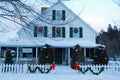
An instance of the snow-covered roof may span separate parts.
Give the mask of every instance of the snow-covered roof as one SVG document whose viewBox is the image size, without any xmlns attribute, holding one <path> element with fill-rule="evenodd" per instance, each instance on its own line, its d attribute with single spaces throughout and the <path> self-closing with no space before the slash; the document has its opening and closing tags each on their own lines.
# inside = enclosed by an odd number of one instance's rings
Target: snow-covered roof
<svg viewBox="0 0 120 80">
<path fill-rule="evenodd" d="M 56 38 L 58 39 L 51 38 L 53 39 L 49 38 L 46 38 L 42 39 L 30 39 L 32 40 L 28 39 L 23 39 L 16 41 L 12 41 L 8 42 L 0 43 L 0 46 L 7 47 L 38 47 L 42 46 L 46 44 L 48 44 L 54 47 L 72 47 L 78 44 L 79 45 L 82 47 L 91 48 L 98 46 L 100 46 L 100 44 L 97 44 L 89 41 L 83 40 L 72 39 L 68 39 L 58 38 L 60 39 Z"/>
</svg>

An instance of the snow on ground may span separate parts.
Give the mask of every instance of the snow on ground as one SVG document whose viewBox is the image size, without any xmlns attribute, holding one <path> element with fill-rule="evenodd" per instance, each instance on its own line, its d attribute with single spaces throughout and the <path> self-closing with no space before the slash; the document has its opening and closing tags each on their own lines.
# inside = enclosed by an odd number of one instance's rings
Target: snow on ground
<svg viewBox="0 0 120 80">
<path fill-rule="evenodd" d="M 100 76 L 94 75 L 78 75 L 74 74 L 76 75 L 70 74 L 68 75 L 66 74 L 67 75 L 63 74 L 65 75 L 60 74 L 62 75 L 58 74 L 60 75 L 54 74 L 55 75 L 51 74 L 53 75 L 49 74 L 13 74 L 15 75 L 11 74 L 0 74 L 0 80 L 119 80 L 120 78 L 120 76 L 116 75 L 98 75 Z"/>
<path fill-rule="evenodd" d="M 70 70 L 72 69 L 68 66 L 57 66 L 55 71 L 53 72 L 48 73 L 50 74 L 39 74 L 41 73 L 34 74 L 30 73 L 32 74 L 24 74 L 26 73 L 22 74 L 8 73 L 4 74 L 0 74 L 0 80 L 119 80 L 120 78 L 119 73 L 118 75 L 114 74 L 108 74 L 110 73 L 106 74 L 94 75 L 92 73 L 88 72 L 88 74 L 83 74 L 79 73 L 79 74 L 74 70 Z"/>
</svg>

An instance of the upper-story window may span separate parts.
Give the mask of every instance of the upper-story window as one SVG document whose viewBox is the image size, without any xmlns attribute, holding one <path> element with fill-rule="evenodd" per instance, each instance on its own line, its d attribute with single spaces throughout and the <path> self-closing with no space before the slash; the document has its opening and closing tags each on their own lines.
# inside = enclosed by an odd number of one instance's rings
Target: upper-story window
<svg viewBox="0 0 120 80">
<path fill-rule="evenodd" d="M 38 26 L 40 27 L 35 26 L 34 29 L 34 37 L 47 37 L 47 26 Z"/>
<path fill-rule="evenodd" d="M 65 27 L 52 27 L 52 37 L 60 37 L 65 38 Z"/>
<path fill-rule="evenodd" d="M 53 10 L 52 13 L 52 20 L 65 20 L 65 10 Z"/>
<path fill-rule="evenodd" d="M 82 38 L 83 36 L 83 28 L 81 27 L 70 27 L 70 38 Z"/>
</svg>

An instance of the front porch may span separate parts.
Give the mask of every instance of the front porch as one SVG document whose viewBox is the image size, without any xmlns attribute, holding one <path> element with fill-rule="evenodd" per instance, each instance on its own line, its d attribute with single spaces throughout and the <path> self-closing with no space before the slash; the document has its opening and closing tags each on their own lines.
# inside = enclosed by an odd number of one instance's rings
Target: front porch
<svg viewBox="0 0 120 80">
<path fill-rule="evenodd" d="M 16 65 L 16 63 L 19 64 L 26 64 L 24 63 L 31 64 L 38 64 L 38 60 L 40 52 L 42 48 L 43 47 L 31 47 L 27 46 L 29 47 L 1 47 L 0 50 L 0 63 L 4 63 L 6 55 L 6 51 L 9 50 L 11 50 L 11 55 L 12 53 L 13 60 Z M 54 60 L 55 64 L 57 64 L 70 65 L 71 57 L 72 50 L 71 49 L 73 48 L 69 47 L 71 48 L 61 47 L 53 47 L 54 49 L 54 54 L 55 58 Z M 82 48 L 82 51 L 84 55 L 83 57 L 85 58 L 84 62 L 85 64 L 89 64 L 93 63 L 94 52 L 94 48 Z"/>
</svg>

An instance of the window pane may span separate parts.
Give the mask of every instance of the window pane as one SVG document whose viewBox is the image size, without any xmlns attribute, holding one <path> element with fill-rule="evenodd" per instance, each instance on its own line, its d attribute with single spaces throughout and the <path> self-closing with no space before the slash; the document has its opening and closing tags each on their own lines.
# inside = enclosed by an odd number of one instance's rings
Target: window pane
<svg viewBox="0 0 120 80">
<path fill-rule="evenodd" d="M 73 31 L 73 37 L 75 38 L 79 38 L 79 27 L 74 27 L 72 31 Z"/>
<path fill-rule="evenodd" d="M 56 19 L 57 20 L 62 20 L 62 11 L 61 10 L 57 10 Z"/>
<path fill-rule="evenodd" d="M 56 37 L 61 37 L 61 33 L 62 33 L 61 27 L 56 27 Z"/>
</svg>

